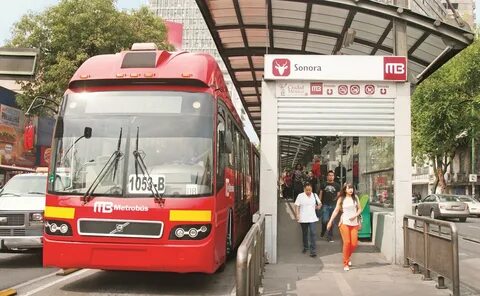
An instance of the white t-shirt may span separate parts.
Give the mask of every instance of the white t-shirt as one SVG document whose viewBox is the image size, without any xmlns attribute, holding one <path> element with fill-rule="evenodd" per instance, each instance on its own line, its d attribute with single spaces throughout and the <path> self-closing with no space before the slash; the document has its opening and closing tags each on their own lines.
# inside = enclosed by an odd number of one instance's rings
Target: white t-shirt
<svg viewBox="0 0 480 296">
<path fill-rule="evenodd" d="M 314 195 L 317 200 L 318 204 L 320 204 L 321 203 L 317 195 L 313 193 L 311 193 L 309 198 L 305 193 L 300 193 L 297 197 L 296 202 L 295 200 L 295 205 L 299 206 L 299 223 L 311 223 L 319 221 L 319 220 L 316 215 L 315 210 L 316 205 L 314 197 Z"/>
<path fill-rule="evenodd" d="M 357 207 L 353 199 L 354 198 L 344 198 L 342 206 L 343 211 L 342 218 L 342 223 L 346 225 L 353 226 L 357 226 L 358 224 L 358 218 L 352 221 L 349 219 L 355 216 L 357 211 Z"/>
</svg>

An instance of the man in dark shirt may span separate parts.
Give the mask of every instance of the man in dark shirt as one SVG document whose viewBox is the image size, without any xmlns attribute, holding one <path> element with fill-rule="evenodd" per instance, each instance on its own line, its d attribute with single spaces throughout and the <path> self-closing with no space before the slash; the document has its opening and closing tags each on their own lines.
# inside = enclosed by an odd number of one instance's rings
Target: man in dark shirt
<svg viewBox="0 0 480 296">
<path fill-rule="evenodd" d="M 345 185 L 346 180 L 346 176 L 347 172 L 346 168 L 342 165 L 338 164 L 340 165 L 335 168 L 335 182 L 339 183 L 342 187 L 344 183 Z"/>
<path fill-rule="evenodd" d="M 321 185 L 320 198 L 323 205 L 322 228 L 321 236 L 323 237 L 325 235 L 326 229 L 327 224 L 331 217 L 336 205 L 337 198 L 341 188 L 339 184 L 334 181 L 335 177 L 335 173 L 331 170 L 327 174 L 327 182 Z M 333 243 L 333 227 L 327 233 L 327 240 Z"/>
</svg>

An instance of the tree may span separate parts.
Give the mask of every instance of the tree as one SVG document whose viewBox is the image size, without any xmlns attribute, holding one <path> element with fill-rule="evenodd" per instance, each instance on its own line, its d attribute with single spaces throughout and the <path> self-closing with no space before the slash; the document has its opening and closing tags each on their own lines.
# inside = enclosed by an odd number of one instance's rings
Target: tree
<svg viewBox="0 0 480 296">
<path fill-rule="evenodd" d="M 418 86 L 412 97 L 412 138 L 414 159 L 418 162 L 424 162 L 426 157 L 432 161 L 436 177 L 434 191 L 439 184 L 444 192 L 446 187 L 444 175 L 456 153 L 458 148 L 466 146 L 470 138 L 478 138 L 480 118 L 479 110 L 480 104 L 480 43 L 477 39 L 473 44 L 459 54 Z"/>
<path fill-rule="evenodd" d="M 117 11 L 115 7 L 115 0 L 61 0 L 59 4 L 37 14 L 30 13 L 24 16 L 13 26 L 12 37 L 7 46 L 12 47 L 31 47 L 38 48 L 40 52 L 37 62 L 36 75 L 34 80 L 29 82 L 21 82 L 23 94 L 17 96 L 18 103 L 25 111 L 36 96 L 49 97 L 59 102 L 68 84 L 69 80 L 80 65 L 88 58 L 95 55 L 115 53 L 129 48 L 134 42 L 155 42 L 160 49 L 173 49 L 166 41 L 166 27 L 162 20 L 156 16 L 146 7 L 128 12 Z"/>
</svg>

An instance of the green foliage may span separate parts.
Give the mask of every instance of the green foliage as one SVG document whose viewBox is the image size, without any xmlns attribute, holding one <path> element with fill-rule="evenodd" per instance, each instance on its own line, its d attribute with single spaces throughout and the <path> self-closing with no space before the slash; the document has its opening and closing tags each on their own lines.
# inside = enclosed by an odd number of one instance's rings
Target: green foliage
<svg viewBox="0 0 480 296">
<path fill-rule="evenodd" d="M 419 163 L 425 162 L 425 157 L 434 162 L 434 166 L 445 171 L 458 148 L 464 146 L 473 137 L 478 138 L 480 127 L 480 43 L 478 39 L 472 44 L 418 86 L 412 96 L 412 138 L 414 159 Z"/>
<path fill-rule="evenodd" d="M 24 16 L 13 26 L 12 37 L 7 46 L 14 47 L 34 47 L 40 50 L 35 80 L 30 82 L 22 82 L 22 95 L 17 96 L 18 103 L 25 111 L 35 96 L 51 97 L 59 102 L 68 84 L 69 80 L 80 65 L 88 58 L 95 55 L 115 53 L 129 48 L 134 42 L 153 42 L 157 44 L 158 48 L 172 50 L 171 46 L 166 43 L 166 27 L 162 20 L 154 15 L 149 9 L 145 7 L 127 12 L 116 11 L 115 0 L 61 0 L 59 4 L 37 14 L 30 13 Z"/>
</svg>

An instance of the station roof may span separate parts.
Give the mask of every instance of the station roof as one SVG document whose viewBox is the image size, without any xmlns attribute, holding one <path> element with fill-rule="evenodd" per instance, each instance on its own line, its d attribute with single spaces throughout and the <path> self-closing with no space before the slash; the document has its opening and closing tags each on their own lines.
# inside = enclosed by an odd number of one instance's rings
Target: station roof
<svg viewBox="0 0 480 296">
<path fill-rule="evenodd" d="M 249 117 L 258 134 L 261 127 L 261 83 L 263 75 L 265 54 L 309 54 L 330 55 L 334 54 L 357 55 L 393 55 L 394 45 L 394 19 L 404 20 L 407 25 L 407 40 L 409 81 L 415 84 L 420 82 L 472 42 L 473 35 L 468 27 L 460 28 L 461 22 L 453 24 L 442 17 L 445 13 L 437 0 L 423 1 L 409 0 L 414 4 L 412 9 L 427 2 L 439 5 L 432 10 L 437 14 L 428 16 L 400 7 L 367 0 L 200 0 L 196 0 L 221 55 L 236 87 Z"/>
</svg>

